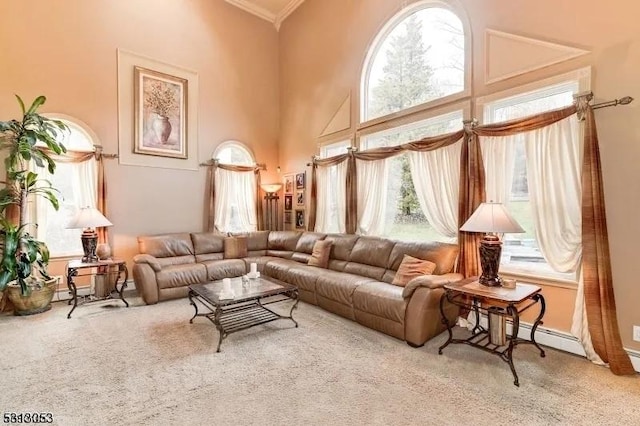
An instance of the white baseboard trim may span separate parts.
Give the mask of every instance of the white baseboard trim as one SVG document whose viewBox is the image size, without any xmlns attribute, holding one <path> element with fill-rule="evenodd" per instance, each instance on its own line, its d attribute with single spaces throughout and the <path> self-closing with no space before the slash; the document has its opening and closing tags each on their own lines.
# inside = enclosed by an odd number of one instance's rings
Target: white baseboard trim
<svg viewBox="0 0 640 426">
<path fill-rule="evenodd" d="M 535 337 L 536 342 L 542 345 L 584 357 L 587 356 L 582 346 L 576 337 L 568 333 L 539 326 L 536 330 Z M 640 373 L 640 351 L 624 348 L 629 356 L 635 371 Z M 532 324 L 524 323 L 520 322 L 518 337 L 529 340 L 531 334 Z M 488 329 L 488 320 L 485 314 L 479 319 L 482 326 Z M 512 331 L 512 324 L 509 320 L 507 323 L 507 333 L 510 335 Z"/>
</svg>

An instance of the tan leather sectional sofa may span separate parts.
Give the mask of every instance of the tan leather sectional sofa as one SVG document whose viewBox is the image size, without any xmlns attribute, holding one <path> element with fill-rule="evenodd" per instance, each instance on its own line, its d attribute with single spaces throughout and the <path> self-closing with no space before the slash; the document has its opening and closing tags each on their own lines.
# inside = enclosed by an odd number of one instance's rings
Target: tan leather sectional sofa
<svg viewBox="0 0 640 426">
<path fill-rule="evenodd" d="M 138 237 L 139 253 L 134 259 L 133 276 L 137 290 L 147 305 L 158 301 L 187 296 L 188 285 L 244 275 L 248 272 L 251 263 L 255 261 L 261 274 L 296 285 L 299 290 L 300 299 L 379 331 L 403 340 L 413 346 L 420 346 L 443 330 L 439 309 L 439 303 L 444 284 L 462 279 L 462 275 L 453 272 L 458 250 L 457 245 L 434 242 L 399 242 L 381 238 L 342 234 L 329 234 L 289 231 L 259 231 L 246 234 L 248 255 L 241 259 L 224 259 L 224 236 L 208 233 L 181 233 Z M 434 274 L 413 278 L 405 288 L 391 284 L 405 254 L 436 263 Z M 315 242 L 323 239 L 332 240 L 329 264 L 327 269 L 307 265 Z M 447 316 L 453 319 L 457 316 L 457 307 L 446 304 Z"/>
</svg>

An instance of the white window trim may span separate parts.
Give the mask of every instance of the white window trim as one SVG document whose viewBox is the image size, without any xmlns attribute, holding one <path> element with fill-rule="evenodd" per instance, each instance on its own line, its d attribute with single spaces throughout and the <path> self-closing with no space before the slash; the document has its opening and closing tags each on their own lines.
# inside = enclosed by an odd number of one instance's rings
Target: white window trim
<svg viewBox="0 0 640 426">
<path fill-rule="evenodd" d="M 318 143 L 318 154 L 319 158 L 330 158 L 324 156 L 323 153 L 325 150 L 336 146 L 344 146 L 353 147 L 353 137 L 349 137 L 345 138 L 334 139 L 326 142 Z"/>
<path fill-rule="evenodd" d="M 367 48 L 361 69 L 358 99 L 359 99 L 359 110 L 357 131 L 384 122 L 449 104 L 471 96 L 472 74 L 472 35 L 470 22 L 462 6 L 455 0 L 444 1 L 440 0 L 420 0 L 408 6 L 403 5 L 401 10 L 389 17 L 378 31 L 376 35 Z M 408 16 L 419 10 L 433 7 L 445 9 L 455 14 L 462 23 L 464 34 L 464 55 L 465 65 L 463 82 L 464 86 L 462 91 L 396 112 L 369 120 L 365 120 L 367 107 L 367 96 L 371 69 L 375 58 L 382 43 L 393 29 Z"/>
</svg>

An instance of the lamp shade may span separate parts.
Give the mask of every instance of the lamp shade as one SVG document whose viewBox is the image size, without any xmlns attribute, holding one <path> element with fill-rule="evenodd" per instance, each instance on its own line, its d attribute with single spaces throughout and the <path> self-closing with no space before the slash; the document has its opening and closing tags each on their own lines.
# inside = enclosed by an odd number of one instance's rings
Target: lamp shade
<svg viewBox="0 0 640 426">
<path fill-rule="evenodd" d="M 460 230 L 465 232 L 492 233 L 521 233 L 525 231 L 515 220 L 501 203 L 487 202 L 481 204 L 467 221 L 463 225 Z"/>
<path fill-rule="evenodd" d="M 260 185 L 263 190 L 268 193 L 273 193 L 277 192 L 282 188 L 282 184 L 280 183 L 273 183 L 269 184 L 262 184 Z"/>
<path fill-rule="evenodd" d="M 67 225 L 67 229 L 89 228 L 104 227 L 114 225 L 101 213 L 95 208 L 90 207 L 80 208 Z"/>
</svg>

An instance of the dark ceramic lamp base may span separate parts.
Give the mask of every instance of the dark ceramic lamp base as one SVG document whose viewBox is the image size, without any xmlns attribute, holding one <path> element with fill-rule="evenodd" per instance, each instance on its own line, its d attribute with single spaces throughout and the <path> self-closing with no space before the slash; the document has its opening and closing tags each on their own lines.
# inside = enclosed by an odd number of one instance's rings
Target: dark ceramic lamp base
<svg viewBox="0 0 640 426">
<path fill-rule="evenodd" d="M 502 281 L 498 274 L 502 243 L 496 235 L 486 235 L 481 242 L 479 250 L 482 272 L 482 274 L 479 279 L 479 283 L 483 285 L 492 287 L 497 286 L 501 286 Z"/>
</svg>

